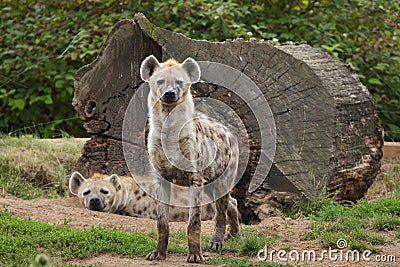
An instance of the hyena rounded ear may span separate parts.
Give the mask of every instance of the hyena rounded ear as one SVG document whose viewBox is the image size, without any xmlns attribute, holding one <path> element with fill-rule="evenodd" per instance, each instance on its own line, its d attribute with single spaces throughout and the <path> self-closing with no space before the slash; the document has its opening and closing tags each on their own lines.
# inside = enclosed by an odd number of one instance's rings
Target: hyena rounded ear
<svg viewBox="0 0 400 267">
<path fill-rule="evenodd" d="M 116 191 L 119 191 L 121 189 L 121 185 L 119 176 L 115 174 L 112 174 L 111 176 L 105 179 L 105 180 L 109 182 L 115 187 Z"/>
<path fill-rule="evenodd" d="M 201 72 L 200 68 L 197 62 L 193 59 L 189 57 L 182 63 L 182 67 L 187 73 L 191 81 L 191 83 L 195 83 L 199 81 L 200 80 Z"/>
<path fill-rule="evenodd" d="M 153 74 L 156 68 L 158 68 L 160 65 L 159 61 L 157 59 L 154 55 L 151 55 L 146 58 L 143 61 L 140 68 L 140 73 L 141 79 L 147 82 L 148 82 L 150 78 Z"/>
<path fill-rule="evenodd" d="M 77 172 L 72 173 L 69 180 L 69 188 L 70 192 L 74 195 L 77 195 L 79 190 L 79 188 L 83 182 L 87 181 L 86 180 L 80 173 L 76 171 Z"/>
</svg>

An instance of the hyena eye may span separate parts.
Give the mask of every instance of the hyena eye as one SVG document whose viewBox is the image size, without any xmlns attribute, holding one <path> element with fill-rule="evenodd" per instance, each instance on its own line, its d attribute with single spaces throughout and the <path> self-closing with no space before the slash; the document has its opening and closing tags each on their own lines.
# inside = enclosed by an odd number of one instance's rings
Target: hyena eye
<svg viewBox="0 0 400 267">
<path fill-rule="evenodd" d="M 105 189 L 101 189 L 100 192 L 103 194 L 107 195 L 109 192 L 109 191 Z"/>
<path fill-rule="evenodd" d="M 179 80 L 176 81 L 177 86 L 181 87 L 183 85 L 183 81 Z"/>
<path fill-rule="evenodd" d="M 82 195 L 87 196 L 89 193 L 90 195 L 90 190 L 88 190 L 82 193 L 84 194 Z"/>
<path fill-rule="evenodd" d="M 157 80 L 157 85 L 159 86 L 163 85 L 165 81 L 163 80 Z"/>
</svg>

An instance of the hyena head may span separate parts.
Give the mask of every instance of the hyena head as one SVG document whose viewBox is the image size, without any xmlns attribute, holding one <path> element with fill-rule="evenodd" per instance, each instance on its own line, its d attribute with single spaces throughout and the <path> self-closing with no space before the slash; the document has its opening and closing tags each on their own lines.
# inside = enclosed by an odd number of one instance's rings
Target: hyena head
<svg viewBox="0 0 400 267">
<path fill-rule="evenodd" d="M 69 182 L 69 188 L 72 194 L 77 195 L 82 205 L 86 208 L 90 210 L 109 212 L 111 213 L 115 212 L 115 204 L 117 200 L 117 193 L 121 188 L 120 180 L 118 176 L 114 174 L 110 176 L 96 175 L 88 179 L 84 178 L 79 172 L 74 172 L 71 176 Z"/>
<path fill-rule="evenodd" d="M 180 64 L 172 58 L 161 64 L 153 55 L 149 55 L 141 64 L 140 73 L 142 79 L 150 84 L 150 93 L 155 101 L 159 100 L 166 105 L 176 105 L 185 100 L 185 97 L 189 92 L 191 84 L 199 81 L 201 73 L 200 68 L 197 62 L 191 58 L 187 58 L 184 62 Z"/>
</svg>

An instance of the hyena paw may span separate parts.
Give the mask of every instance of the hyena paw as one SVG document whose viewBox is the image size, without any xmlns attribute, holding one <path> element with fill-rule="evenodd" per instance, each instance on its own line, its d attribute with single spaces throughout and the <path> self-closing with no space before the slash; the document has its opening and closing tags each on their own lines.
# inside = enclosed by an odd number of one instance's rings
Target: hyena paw
<svg viewBox="0 0 400 267">
<path fill-rule="evenodd" d="M 197 263 L 203 260 L 204 260 L 204 258 L 201 253 L 189 253 L 187 258 L 187 262 L 190 263 Z"/>
<path fill-rule="evenodd" d="M 224 241 L 223 238 L 221 238 L 213 237 L 210 242 L 210 247 L 213 251 L 214 250 L 222 249 L 224 245 Z"/>
<path fill-rule="evenodd" d="M 152 260 L 165 260 L 166 258 L 166 253 L 161 253 L 157 250 L 155 250 L 153 251 L 148 254 L 147 253 L 146 260 L 154 261 Z"/>
</svg>

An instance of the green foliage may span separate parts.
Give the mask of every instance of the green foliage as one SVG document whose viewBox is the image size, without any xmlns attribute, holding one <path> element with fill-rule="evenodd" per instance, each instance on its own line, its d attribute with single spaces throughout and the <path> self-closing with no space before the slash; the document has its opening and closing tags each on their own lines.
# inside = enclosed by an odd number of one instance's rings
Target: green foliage
<svg viewBox="0 0 400 267">
<path fill-rule="evenodd" d="M 0 42 L 1 73 L 0 82 L 0 131 L 9 132 L 38 123 L 51 122 L 40 127 L 27 128 L 27 131 L 51 137 L 60 128 L 73 135 L 83 135 L 79 120 L 62 121 L 67 118 L 75 118 L 75 113 L 71 105 L 73 90 L 73 75 L 78 68 L 93 61 L 112 26 L 119 20 L 132 17 L 137 12 L 142 12 L 157 26 L 183 33 L 191 38 L 218 41 L 240 37 L 247 39 L 251 37 L 268 39 L 280 43 L 287 41 L 305 41 L 316 47 L 320 47 L 342 61 L 353 65 L 361 80 L 373 94 L 380 118 L 385 130 L 387 140 L 400 140 L 400 113 L 398 109 L 400 98 L 400 31 L 398 27 L 400 5 L 397 0 L 378 0 L 374 1 L 362 0 L 351 1 L 339 0 L 245 0 L 213 1 L 195 0 L 191 1 L 179 0 L 156 1 L 110 0 L 101 1 L 73 0 L 58 2 L 47 0 L 36 1 L 32 0 L 3 0 L 0 5 L 2 12 L 0 23 L 3 38 Z"/>
<path fill-rule="evenodd" d="M 5 266 L 28 266 L 38 253 L 45 253 L 50 256 L 56 257 L 66 261 L 73 259 L 97 255 L 101 253 L 112 253 L 127 257 L 143 256 L 155 248 L 155 241 L 150 239 L 145 234 L 135 233 L 128 234 L 122 231 L 102 228 L 73 229 L 67 226 L 62 226 L 52 225 L 45 223 L 32 221 L 28 219 L 19 219 L 3 211 L 0 215 L 0 262 Z"/>
</svg>

